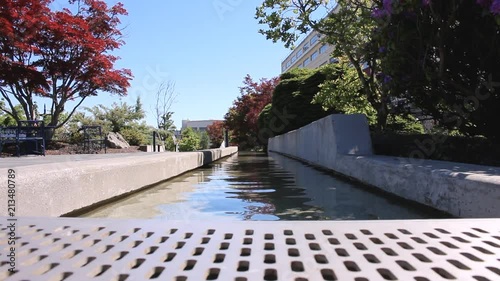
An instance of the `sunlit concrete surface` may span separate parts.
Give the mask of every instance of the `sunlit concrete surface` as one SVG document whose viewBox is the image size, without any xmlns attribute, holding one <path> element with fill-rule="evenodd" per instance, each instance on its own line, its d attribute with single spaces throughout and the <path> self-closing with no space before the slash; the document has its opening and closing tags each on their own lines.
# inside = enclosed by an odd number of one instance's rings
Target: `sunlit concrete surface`
<svg viewBox="0 0 500 281">
<path fill-rule="evenodd" d="M 82 154 L 60 155 L 49 155 L 45 156 L 31 155 L 27 155 L 19 157 L 8 157 L 0 158 L 0 168 L 12 168 L 24 166 L 40 165 L 45 164 L 50 164 L 65 163 L 77 161 L 84 161 L 106 159 L 122 158 L 133 157 L 147 157 L 152 155 L 148 153 L 110 153 L 108 154 Z M 173 152 L 164 152 L 167 153 L 175 153 Z"/>
<path fill-rule="evenodd" d="M 367 120 L 363 115 L 332 115 L 316 121 L 297 130 L 269 139 L 268 151 L 280 153 L 341 174 L 363 183 L 386 191 L 406 199 L 427 205 L 455 216 L 472 218 L 489 217 L 500 217 L 500 168 L 442 161 L 413 159 L 373 155 L 371 148 L 371 143 Z"/>
<path fill-rule="evenodd" d="M 105 200 L 128 193 L 165 180 L 237 152 L 237 147 L 229 147 L 222 149 L 215 149 L 196 152 L 170 153 L 140 153 L 96 155 L 78 155 L 35 157 L 5 158 L 1 160 L 0 173 L 0 180 L 6 184 L 9 169 L 15 170 L 15 184 L 16 216 L 60 216 Z M 8 192 L 1 192 L 0 197 L 0 202 L 7 202 Z M 7 208 L 1 208 L 0 215 L 7 215 Z"/>
<path fill-rule="evenodd" d="M 83 215 L 84 217 L 93 218 L 146 218 L 156 218 L 161 217 L 165 214 L 160 210 L 163 205 L 179 203 L 187 200 L 186 195 L 192 192 L 196 189 L 196 185 L 202 180 L 198 177 L 194 177 L 190 175 L 181 175 L 165 182 L 160 183 L 149 189 L 144 191 L 144 195 L 137 193 L 117 201 L 95 209 Z M 187 217 L 194 211 L 183 208 L 174 213 L 168 213 L 167 219 L 174 217 L 180 218 Z"/>
</svg>

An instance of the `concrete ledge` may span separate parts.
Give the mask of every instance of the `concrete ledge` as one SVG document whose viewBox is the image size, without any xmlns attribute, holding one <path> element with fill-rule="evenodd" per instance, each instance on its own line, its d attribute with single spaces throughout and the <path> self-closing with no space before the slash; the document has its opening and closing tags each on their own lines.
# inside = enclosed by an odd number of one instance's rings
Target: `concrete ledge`
<svg viewBox="0 0 500 281">
<path fill-rule="evenodd" d="M 340 159 L 337 167 L 337 171 L 348 176 L 370 184 L 401 197 L 433 207 L 458 217 L 477 218 L 494 218 L 500 216 L 500 168 L 441 161 L 426 160 L 413 163 L 403 157 L 373 156 L 345 156 Z"/>
<path fill-rule="evenodd" d="M 406 199 L 426 205 L 458 217 L 477 218 L 481 217 L 488 218 L 500 217 L 500 168 L 451 162 L 413 159 L 373 155 L 371 151 L 371 142 L 367 126 L 357 116 L 343 115 L 331 115 L 292 132 L 273 138 L 269 140 L 269 151 L 278 153 L 301 160 L 320 167 L 328 169 L 355 180 L 391 193 Z"/>
<path fill-rule="evenodd" d="M 0 181 L 7 183 L 8 168 L 15 170 L 16 194 L 16 216 L 60 216 L 105 200 L 131 192 L 176 176 L 237 152 L 237 147 L 230 147 L 222 149 L 215 149 L 196 152 L 172 153 L 135 153 L 120 155 L 91 157 L 93 155 L 80 156 L 76 162 L 74 157 L 50 157 L 33 159 L 39 164 L 30 164 L 28 159 L 12 159 L 12 165 L 8 166 L 8 158 L 0 168 Z M 0 193 L 0 201 L 7 203 L 7 190 Z M 8 216 L 6 205 L 0 212 L 0 216 Z"/>
</svg>

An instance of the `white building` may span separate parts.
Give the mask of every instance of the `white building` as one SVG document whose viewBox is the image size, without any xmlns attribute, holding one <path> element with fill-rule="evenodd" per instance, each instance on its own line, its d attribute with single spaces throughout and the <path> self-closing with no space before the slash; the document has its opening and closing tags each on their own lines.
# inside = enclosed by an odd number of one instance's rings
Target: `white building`
<svg viewBox="0 0 500 281">
<path fill-rule="evenodd" d="M 286 72 L 294 68 L 305 68 L 314 69 L 319 67 L 328 63 L 334 63 L 338 62 L 338 59 L 330 57 L 334 49 L 332 45 L 321 42 L 322 35 L 315 31 L 312 31 L 306 35 L 290 54 L 281 62 L 281 69 L 282 73 Z M 329 13 L 336 13 L 340 7 L 337 4 L 334 9 Z"/>
<path fill-rule="evenodd" d="M 207 120 L 192 120 L 186 119 L 188 120 L 182 120 L 182 124 L 181 131 L 188 127 L 192 128 L 196 131 L 206 131 L 208 126 L 212 125 L 214 122 L 219 121 L 223 122 L 223 120 L 211 120 L 213 119 Z"/>
</svg>

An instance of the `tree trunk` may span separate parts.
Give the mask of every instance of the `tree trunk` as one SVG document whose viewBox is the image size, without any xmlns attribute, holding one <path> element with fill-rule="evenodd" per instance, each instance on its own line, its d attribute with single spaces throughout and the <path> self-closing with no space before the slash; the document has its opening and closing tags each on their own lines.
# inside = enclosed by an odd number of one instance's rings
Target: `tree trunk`
<svg viewBox="0 0 500 281">
<path fill-rule="evenodd" d="M 387 106 L 383 104 L 381 104 L 379 108 L 377 110 L 377 130 L 380 131 L 380 132 L 385 130 L 387 124 L 388 114 Z"/>
</svg>

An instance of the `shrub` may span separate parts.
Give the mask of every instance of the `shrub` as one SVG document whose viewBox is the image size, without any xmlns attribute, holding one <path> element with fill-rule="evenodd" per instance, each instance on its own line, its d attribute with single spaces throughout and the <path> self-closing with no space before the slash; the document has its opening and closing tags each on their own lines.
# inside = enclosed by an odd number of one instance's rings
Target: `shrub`
<svg viewBox="0 0 500 281">
<path fill-rule="evenodd" d="M 424 134 L 424 128 L 422 124 L 419 120 L 412 116 L 399 116 L 389 115 L 387 124 L 386 131 L 404 134 Z"/>
<path fill-rule="evenodd" d="M 273 93 L 272 99 L 272 103 L 265 106 L 259 115 L 259 141 L 265 145 L 268 138 L 288 132 L 299 128 L 333 113 L 338 112 L 334 109 L 324 110 L 322 105 L 312 103 L 314 97 L 320 89 L 320 85 L 325 81 L 326 77 L 321 68 L 316 70 L 306 69 L 294 69 L 281 75 L 280 80 Z"/>
<path fill-rule="evenodd" d="M 144 131 L 137 127 L 129 127 L 131 128 L 127 128 L 123 129 L 119 132 L 125 139 L 130 145 L 136 146 L 146 144 L 148 143 L 148 136 Z"/>
<path fill-rule="evenodd" d="M 199 133 L 200 144 L 199 145 L 199 149 L 208 149 L 209 147 L 210 140 L 207 132 L 203 131 Z"/>
<path fill-rule="evenodd" d="M 182 131 L 182 137 L 179 143 L 179 151 L 183 152 L 190 151 L 195 151 L 199 148 L 200 144 L 200 140 L 198 134 L 196 134 L 192 128 L 187 128 Z"/>
</svg>

